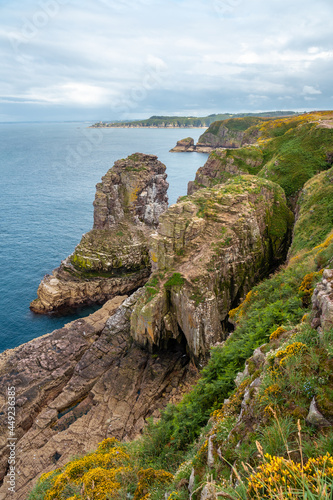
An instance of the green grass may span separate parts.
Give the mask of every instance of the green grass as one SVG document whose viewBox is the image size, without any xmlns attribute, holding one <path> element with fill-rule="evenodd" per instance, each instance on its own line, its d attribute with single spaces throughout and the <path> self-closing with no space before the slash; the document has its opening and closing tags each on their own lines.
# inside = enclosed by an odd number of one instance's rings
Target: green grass
<svg viewBox="0 0 333 500">
<path fill-rule="evenodd" d="M 315 245 L 319 245 L 326 237 L 332 229 L 333 225 L 333 167 L 329 170 L 321 173 L 306 183 L 298 201 L 298 209 L 299 215 L 295 227 L 295 236 L 291 248 L 292 255 L 303 249 L 307 250 Z"/>
<path fill-rule="evenodd" d="M 332 129 L 319 128 L 314 124 L 304 124 L 297 128 L 291 129 L 285 134 L 273 139 L 262 146 L 263 156 L 265 165 L 258 175 L 269 179 L 279 184 L 284 190 L 287 197 L 295 195 L 311 177 L 324 170 L 330 167 L 327 154 L 332 148 L 332 142 L 333 136 Z"/>
<path fill-rule="evenodd" d="M 170 289 L 174 287 L 182 287 L 185 282 L 185 280 L 180 273 L 174 273 L 166 282 L 164 285 L 164 286 L 166 289 Z"/>
</svg>

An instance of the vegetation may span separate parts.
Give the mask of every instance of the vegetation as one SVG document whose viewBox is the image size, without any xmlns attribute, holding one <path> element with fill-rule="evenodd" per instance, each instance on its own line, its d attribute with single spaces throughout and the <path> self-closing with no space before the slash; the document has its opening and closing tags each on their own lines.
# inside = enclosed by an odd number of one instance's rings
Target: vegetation
<svg viewBox="0 0 333 500">
<path fill-rule="evenodd" d="M 313 400 L 327 424 L 333 423 L 333 329 L 321 332 L 311 327 L 311 299 L 315 286 L 322 278 L 323 268 L 333 267 L 333 176 L 330 157 L 329 129 L 317 127 L 298 117 L 291 119 L 264 123 L 262 131 L 263 141 L 258 145 L 267 169 L 260 172 L 261 177 L 275 176 L 290 196 L 303 189 L 297 203 L 298 216 L 288 261 L 273 274 L 250 291 L 239 306 L 229 311 L 229 321 L 235 328 L 223 345 L 212 349 L 211 356 L 197 383 L 177 405 L 168 405 L 158 422 L 149 421 L 141 439 L 128 443 L 120 443 L 113 439 L 104 441 L 95 452 L 73 460 L 63 468 L 43 475 L 28 500 L 56 500 L 128 498 L 140 499 L 199 500 L 204 488 L 213 488 L 220 497 L 233 500 L 274 499 L 330 500 L 333 495 L 333 431 L 331 425 L 314 428 L 308 420 L 309 408 Z M 184 285 L 185 279 L 179 272 L 165 276 L 153 275 L 146 286 L 146 295 L 152 298 L 159 292 L 161 280 L 166 291 Z M 197 217 L 213 217 L 214 209 L 200 190 L 194 198 L 198 208 Z M 224 185 L 223 200 L 238 194 L 237 182 Z M 191 298 L 197 306 L 202 301 L 202 292 L 197 281 Z M 227 230 L 221 227 L 221 245 L 227 245 Z M 278 235 L 280 222 L 274 215 L 271 221 Z M 254 188 L 245 176 L 238 179 L 249 189 Z M 188 486 L 191 475 L 194 480 L 190 496 Z M 246 158 L 244 147 L 238 156 Z M 277 186 L 277 194 L 284 192 Z"/>
<path fill-rule="evenodd" d="M 243 113 L 235 114 L 226 113 L 209 115 L 204 117 L 192 117 L 170 116 L 153 116 L 148 119 L 134 121 L 104 122 L 98 122 L 91 126 L 96 128 L 103 127 L 156 127 L 160 128 L 173 127 L 188 128 L 199 127 L 209 127 L 214 122 L 231 118 L 249 116 L 264 116 L 268 117 L 292 115 L 294 111 L 272 111 L 274 112 L 256 113 L 251 113 L 247 114 Z"/>
<path fill-rule="evenodd" d="M 254 118 L 230 119 L 213 123 L 205 133 L 200 137 L 199 142 L 213 144 L 215 148 L 225 143 L 225 129 L 228 129 L 229 142 L 234 140 L 236 146 L 244 146 L 235 149 L 217 150 L 212 152 L 210 158 L 218 161 L 220 165 L 216 162 L 210 169 L 204 167 L 198 170 L 197 181 L 208 187 L 224 182 L 234 174 L 248 173 L 274 181 L 280 185 L 291 202 L 293 197 L 298 194 L 303 185 L 321 171 L 328 170 L 332 165 L 333 158 L 332 137 L 332 128 L 321 126 L 320 121 L 333 117 L 331 112 L 316 112 L 292 117 L 273 119 Z M 312 187 L 313 196 L 319 196 L 318 184 Z M 330 180 L 326 179 L 326 187 L 330 190 Z M 323 208 L 316 221 L 324 214 L 325 208 Z M 231 165 L 237 167 L 235 172 L 229 169 Z M 237 131 L 243 134 L 235 136 Z M 331 207 L 327 201 L 330 209 L 329 218 L 331 213 Z M 317 182 L 325 182 L 323 178 Z"/>
</svg>

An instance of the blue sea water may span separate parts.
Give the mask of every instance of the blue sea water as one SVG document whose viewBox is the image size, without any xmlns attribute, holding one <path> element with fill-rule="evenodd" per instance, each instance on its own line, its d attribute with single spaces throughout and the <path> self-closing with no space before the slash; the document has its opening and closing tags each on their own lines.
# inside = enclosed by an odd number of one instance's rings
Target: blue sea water
<svg viewBox="0 0 333 500">
<path fill-rule="evenodd" d="M 1 123 L 0 128 L 0 171 L 1 175 L 0 210 L 0 351 L 14 347 L 53 330 L 78 317 L 87 315 L 91 310 L 81 310 L 74 316 L 58 317 L 34 315 L 29 309 L 29 304 L 36 296 L 36 291 L 42 277 L 60 264 L 61 260 L 72 252 L 84 233 L 93 228 L 93 202 L 96 184 L 116 160 L 137 152 L 156 154 L 167 167 L 169 187 L 169 204 L 175 203 L 178 196 L 186 194 L 187 182 L 194 178 L 196 170 L 206 162 L 207 155 L 198 153 L 169 153 L 169 149 L 185 135 L 191 135 L 196 141 L 203 130 L 199 129 L 184 130 L 180 129 L 89 129 L 87 123 Z"/>
</svg>

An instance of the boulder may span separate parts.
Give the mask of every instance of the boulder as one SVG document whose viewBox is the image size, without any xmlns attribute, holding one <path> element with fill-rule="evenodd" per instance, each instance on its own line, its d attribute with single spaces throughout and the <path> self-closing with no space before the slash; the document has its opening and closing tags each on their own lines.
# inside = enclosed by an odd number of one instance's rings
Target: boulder
<svg viewBox="0 0 333 500">
<path fill-rule="evenodd" d="M 316 402 L 314 397 L 311 402 L 308 415 L 307 414 L 306 420 L 307 424 L 312 425 L 316 427 L 329 427 L 332 425 L 320 412 L 317 407 Z"/>
</svg>

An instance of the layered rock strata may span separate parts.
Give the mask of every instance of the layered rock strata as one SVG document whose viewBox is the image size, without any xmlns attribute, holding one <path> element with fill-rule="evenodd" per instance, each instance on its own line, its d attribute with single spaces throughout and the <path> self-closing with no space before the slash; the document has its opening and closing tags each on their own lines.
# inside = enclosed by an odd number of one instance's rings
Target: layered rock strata
<svg viewBox="0 0 333 500">
<path fill-rule="evenodd" d="M 94 207 L 94 229 L 84 236 L 72 255 L 65 259 L 52 275 L 46 275 L 39 286 L 37 293 L 38 298 L 31 303 L 31 309 L 38 313 L 46 313 L 72 307 L 94 303 L 101 303 L 116 295 L 129 293 L 144 284 L 150 273 L 150 264 L 147 240 L 150 233 L 156 229 L 160 215 L 168 206 L 167 193 L 168 183 L 166 182 L 165 165 L 158 161 L 156 156 L 136 153 L 123 160 L 118 160 L 97 185 Z"/>
<path fill-rule="evenodd" d="M 9 434 L 7 419 L 7 387 L 15 387 L 16 409 L 15 435 L 16 441 L 16 500 L 25 500 L 29 491 L 40 474 L 63 465 L 75 455 L 87 453 L 96 448 L 98 443 L 105 438 L 114 436 L 120 439 L 132 439 L 140 433 L 148 416 L 158 417 L 160 411 L 170 401 L 177 401 L 187 385 L 194 382 L 197 377 L 196 369 L 190 365 L 182 345 L 169 344 L 168 349 L 153 357 L 147 352 L 133 344 L 130 338 L 130 316 L 135 303 L 142 291 L 138 291 L 127 299 L 117 297 L 106 304 L 103 310 L 86 319 L 77 320 L 59 330 L 14 349 L 0 354 L 0 479 L 0 498 L 7 498 L 8 491 L 7 478 L 9 449 L 7 445 Z"/>
<path fill-rule="evenodd" d="M 228 313 L 250 289 L 260 279 L 284 259 L 290 239 L 293 216 L 287 207 L 283 190 L 274 183 L 252 176 L 240 176 L 217 188 L 200 190 L 191 196 L 182 198 L 177 204 L 172 206 L 161 216 L 158 231 L 150 237 L 150 249 L 154 273 L 145 287 L 147 292 L 139 299 L 131 319 L 131 332 L 136 341 L 153 350 L 164 345 L 170 338 L 181 340 L 185 338 L 191 355 L 196 361 L 206 357 L 211 346 L 225 339 Z"/>
</svg>

